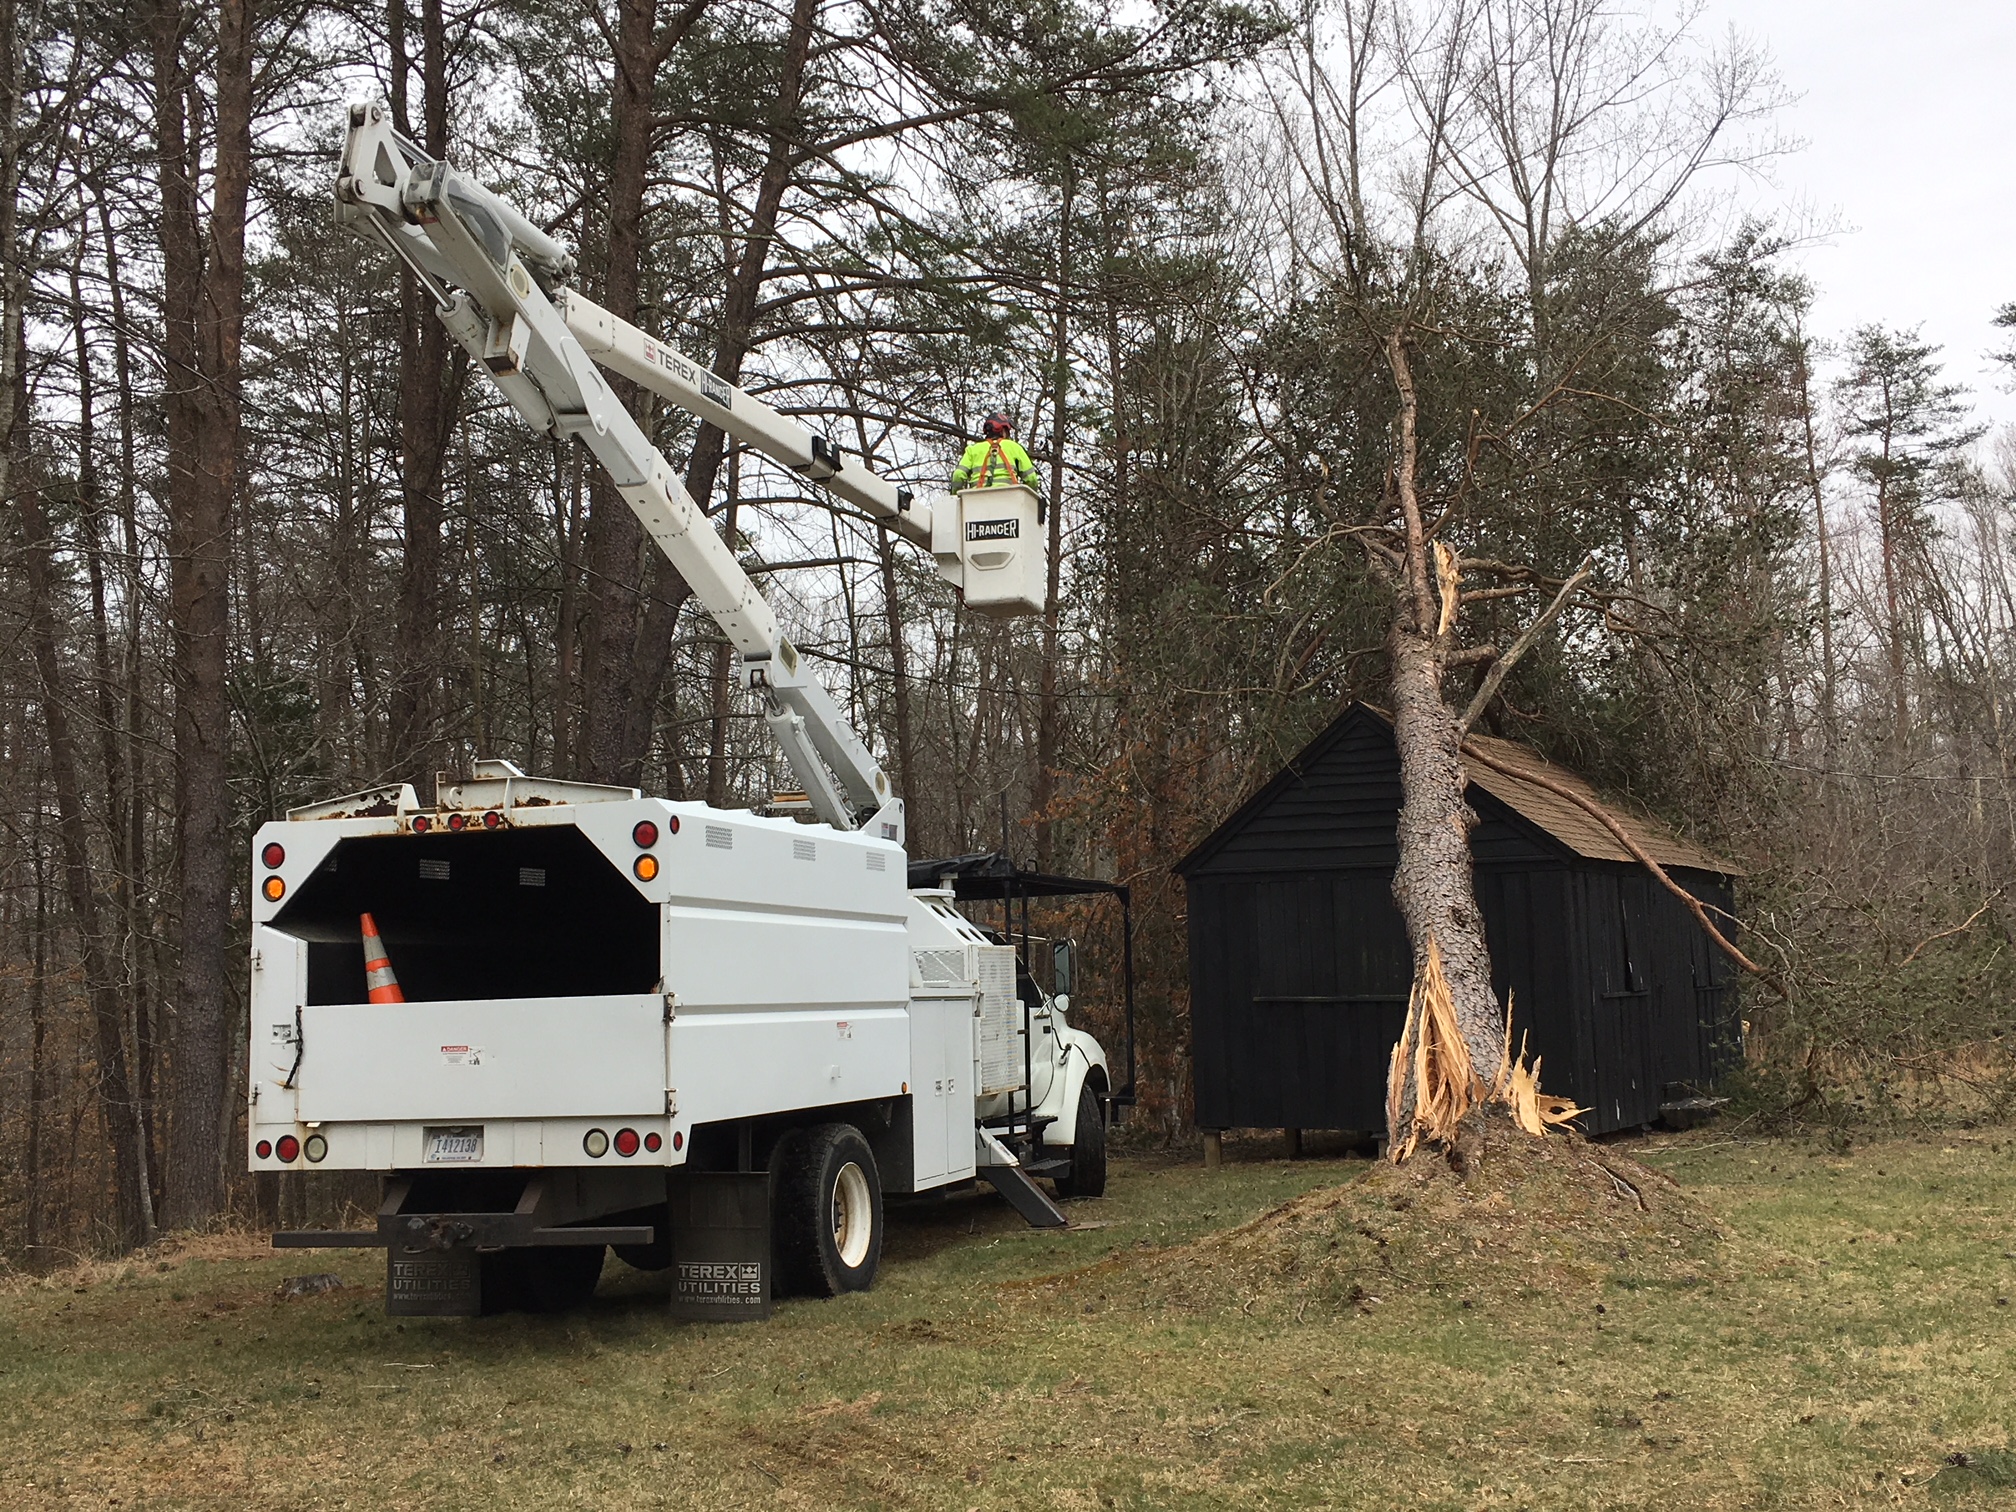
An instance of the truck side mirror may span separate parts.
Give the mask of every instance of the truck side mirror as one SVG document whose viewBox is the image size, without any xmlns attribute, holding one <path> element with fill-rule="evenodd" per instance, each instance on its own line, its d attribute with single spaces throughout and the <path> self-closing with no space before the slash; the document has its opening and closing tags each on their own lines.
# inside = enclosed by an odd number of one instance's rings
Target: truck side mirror
<svg viewBox="0 0 2016 1512">
<path fill-rule="evenodd" d="M 1075 948 L 1073 941 L 1065 940 L 1053 943 L 1053 996 L 1069 996 L 1073 991 Z"/>
</svg>

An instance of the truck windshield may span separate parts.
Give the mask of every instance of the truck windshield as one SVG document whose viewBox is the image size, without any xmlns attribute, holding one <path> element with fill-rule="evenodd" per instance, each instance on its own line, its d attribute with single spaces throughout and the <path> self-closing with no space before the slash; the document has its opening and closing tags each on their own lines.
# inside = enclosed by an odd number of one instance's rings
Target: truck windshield
<svg viewBox="0 0 2016 1512">
<path fill-rule="evenodd" d="M 653 991 L 661 972 L 657 910 L 577 829 L 557 826 L 495 832 L 361 837 L 343 840 L 275 918 L 271 927 L 308 942 L 307 1004 L 362 1003 L 367 997 L 360 916 L 370 911 L 408 1002 L 643 993 Z"/>
</svg>

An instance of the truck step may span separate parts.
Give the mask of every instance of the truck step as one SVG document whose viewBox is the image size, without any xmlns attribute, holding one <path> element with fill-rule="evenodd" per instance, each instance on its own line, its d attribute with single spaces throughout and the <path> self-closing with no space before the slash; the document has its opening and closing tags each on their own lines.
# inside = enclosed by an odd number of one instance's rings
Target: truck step
<svg viewBox="0 0 2016 1512">
<path fill-rule="evenodd" d="M 1059 1228 L 1068 1226 L 1068 1218 L 1019 1166 L 981 1166 L 977 1174 L 985 1179 L 1034 1227 Z"/>
</svg>

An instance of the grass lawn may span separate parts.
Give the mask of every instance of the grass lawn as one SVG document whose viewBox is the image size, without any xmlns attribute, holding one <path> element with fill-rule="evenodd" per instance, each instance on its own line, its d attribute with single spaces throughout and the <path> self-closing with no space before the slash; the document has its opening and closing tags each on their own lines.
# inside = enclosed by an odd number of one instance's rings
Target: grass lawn
<svg viewBox="0 0 2016 1512">
<path fill-rule="evenodd" d="M 1264 1146 L 1232 1146 L 1222 1172 L 1156 1159 L 1117 1160 L 1109 1199 L 1072 1206 L 1081 1228 L 1058 1234 L 1023 1229 L 998 1199 L 964 1199 L 898 1212 L 877 1289 L 833 1302 L 786 1302 L 767 1325 L 696 1327 L 664 1317 L 665 1280 L 610 1263 L 594 1305 L 576 1316 L 392 1321 L 381 1316 L 382 1255 L 354 1252 L 273 1256 L 242 1240 L 204 1241 L 164 1261 L 93 1267 L 52 1282 L 0 1284 L 0 1507 L 251 1507 L 1364 1508 L 1703 1509 L 1889 1506 L 2016 1509 L 2016 1131 L 1862 1144 L 1843 1157 L 1812 1143 L 1734 1140 L 1711 1131 L 1630 1148 L 1683 1184 L 1731 1233 L 1716 1264 L 1681 1286 L 1625 1257 L 1598 1280 L 1472 1299 L 1388 1280 L 1376 1302 L 1255 1306 L 1251 1295 L 1178 1303 L 1152 1281 L 1161 1249 L 1243 1222 L 1282 1200 L 1362 1173 L 1362 1160 L 1268 1160 Z M 273 1296 L 283 1276 L 326 1267 L 346 1289 L 286 1303 Z M 1070 1285 L 1028 1284 L 1082 1269 Z"/>
</svg>

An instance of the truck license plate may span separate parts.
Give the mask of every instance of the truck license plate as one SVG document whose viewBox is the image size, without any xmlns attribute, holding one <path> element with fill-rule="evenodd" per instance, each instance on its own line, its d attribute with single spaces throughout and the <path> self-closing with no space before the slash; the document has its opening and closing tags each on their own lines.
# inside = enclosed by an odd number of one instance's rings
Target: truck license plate
<svg viewBox="0 0 2016 1512">
<path fill-rule="evenodd" d="M 479 1127 L 427 1128 L 423 1158 L 425 1163 L 480 1163 L 483 1157 L 483 1130 Z"/>
</svg>

